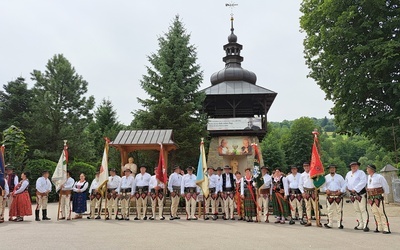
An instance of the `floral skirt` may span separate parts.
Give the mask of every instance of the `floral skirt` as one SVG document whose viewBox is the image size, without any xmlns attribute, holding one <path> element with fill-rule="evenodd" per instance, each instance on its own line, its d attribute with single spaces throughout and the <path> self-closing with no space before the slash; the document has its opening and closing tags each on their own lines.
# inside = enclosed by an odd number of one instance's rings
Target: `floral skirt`
<svg viewBox="0 0 400 250">
<path fill-rule="evenodd" d="M 32 215 L 32 206 L 30 196 L 27 190 L 22 193 L 18 194 L 13 198 L 9 214 L 10 217 L 21 216 L 28 216 Z"/>
</svg>

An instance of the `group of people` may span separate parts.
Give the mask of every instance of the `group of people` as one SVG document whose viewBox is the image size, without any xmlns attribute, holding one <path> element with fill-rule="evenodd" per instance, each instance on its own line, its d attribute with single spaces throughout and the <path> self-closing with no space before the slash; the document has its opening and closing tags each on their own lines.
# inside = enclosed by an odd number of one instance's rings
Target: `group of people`
<svg viewBox="0 0 400 250">
<path fill-rule="evenodd" d="M 197 220 L 196 207 L 200 195 L 204 197 L 205 215 L 204 220 L 218 220 L 218 208 L 222 206 L 223 212 L 222 220 L 235 220 L 234 213 L 235 207 L 239 220 L 244 220 L 248 222 L 259 221 L 269 222 L 269 202 L 271 202 L 276 219 L 275 223 L 284 224 L 287 219 L 290 225 L 295 224 L 295 220 L 299 220 L 300 224 L 306 226 L 311 226 L 312 215 L 319 217 L 319 191 L 325 192 L 326 196 L 328 221 L 323 226 L 327 228 L 333 228 L 335 218 L 337 228 L 343 229 L 343 199 L 348 191 L 357 219 L 355 230 L 369 231 L 368 223 L 369 219 L 367 204 L 370 205 L 376 224 L 375 232 L 390 234 L 389 222 L 385 212 L 383 195 L 389 193 L 389 187 L 384 177 L 376 172 L 376 165 L 367 165 L 367 174 L 361 170 L 359 161 L 350 163 L 350 170 L 344 178 L 336 172 L 336 165 L 329 165 L 329 172 L 325 177 L 325 184 L 318 190 L 310 176 L 310 166 L 307 162 L 303 164 L 304 172 L 300 174 L 297 166 L 291 166 L 291 173 L 285 176 L 281 168 L 274 169 L 271 175 L 268 167 L 261 167 L 261 173 L 259 181 L 253 178 L 251 168 L 246 168 L 243 178 L 240 172 L 232 173 L 230 166 L 207 169 L 209 194 L 205 196 L 197 184 L 193 167 L 187 167 L 185 175 L 179 166 L 175 166 L 167 184 L 159 181 L 156 177 L 156 168 L 153 175 L 147 174 L 147 166 L 141 165 L 137 174 L 137 166 L 131 161 L 123 169 L 124 176 L 117 175 L 115 169 L 111 169 L 109 179 L 105 188 L 100 186 L 99 179 L 99 171 L 89 187 L 85 174 L 80 174 L 79 181 L 74 181 L 69 171 L 67 180 L 60 190 L 59 220 L 71 220 L 71 212 L 75 212 L 75 219 L 80 219 L 87 209 L 87 193 L 90 198 L 90 213 L 87 219 L 100 219 L 104 198 L 106 219 L 129 220 L 131 200 L 136 199 L 136 215 L 133 220 L 156 220 L 156 210 L 157 206 L 159 220 L 165 220 L 163 212 L 165 194 L 169 191 L 171 202 L 170 220 L 180 219 L 177 212 L 181 196 L 186 202 L 186 220 Z M 4 210 L 7 199 L 10 210 L 9 219 L 13 221 L 23 221 L 23 217 L 32 215 L 31 203 L 28 190 L 29 184 L 29 173 L 21 173 L 21 180 L 9 169 L 4 184 L 2 195 L 0 199 L 0 220 L 4 221 Z M 47 207 L 48 197 L 52 188 L 48 171 L 43 171 L 42 176 L 36 182 L 36 201 L 35 220 L 40 221 L 40 208 L 42 211 L 42 220 L 50 220 L 47 215 Z M 147 217 L 148 198 L 151 202 L 151 217 Z M 306 217 L 303 216 L 303 205 L 305 207 Z"/>
</svg>

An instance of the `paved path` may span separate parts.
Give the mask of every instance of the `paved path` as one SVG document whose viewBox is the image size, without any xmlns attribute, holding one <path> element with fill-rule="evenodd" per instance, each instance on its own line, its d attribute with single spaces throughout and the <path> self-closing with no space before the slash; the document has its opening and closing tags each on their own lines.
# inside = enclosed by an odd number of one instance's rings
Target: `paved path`
<svg viewBox="0 0 400 250">
<path fill-rule="evenodd" d="M 251 223 L 235 221 L 205 221 L 201 220 L 195 221 L 178 220 L 172 221 L 118 221 L 90 220 L 56 221 L 57 204 L 49 204 L 48 210 L 52 220 L 48 221 L 35 222 L 33 216 L 26 217 L 25 222 L 6 222 L 0 225 L 0 243 L 1 249 L 18 249 L 27 249 L 111 249 L 205 249 L 209 250 L 222 249 L 340 249 L 400 249 L 400 206 L 387 206 L 392 233 L 388 235 L 372 232 L 375 228 L 374 223 L 370 223 L 371 232 L 362 232 L 353 229 L 356 223 L 350 204 L 345 204 L 344 230 L 334 229 L 318 228 L 314 226 L 306 228 L 298 224 L 292 225 L 287 224 L 281 225 L 262 223 Z M 326 218 L 322 218 L 322 223 L 326 222 Z"/>
</svg>

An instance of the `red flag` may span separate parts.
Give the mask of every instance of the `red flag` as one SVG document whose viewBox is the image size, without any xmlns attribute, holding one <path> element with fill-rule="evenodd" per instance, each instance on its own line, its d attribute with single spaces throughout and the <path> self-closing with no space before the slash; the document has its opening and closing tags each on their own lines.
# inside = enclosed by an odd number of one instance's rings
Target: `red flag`
<svg viewBox="0 0 400 250">
<path fill-rule="evenodd" d="M 314 142 L 312 148 L 312 152 L 310 166 L 310 178 L 313 178 L 322 175 L 324 175 L 324 168 L 319 155 L 317 146 L 318 140 L 317 136 L 318 132 L 313 132 L 314 136 Z"/>
<path fill-rule="evenodd" d="M 161 144 L 159 160 L 158 165 L 156 172 L 156 178 L 161 182 L 166 183 L 168 179 L 167 175 L 167 171 L 164 158 L 164 154 L 163 145 Z"/>
</svg>

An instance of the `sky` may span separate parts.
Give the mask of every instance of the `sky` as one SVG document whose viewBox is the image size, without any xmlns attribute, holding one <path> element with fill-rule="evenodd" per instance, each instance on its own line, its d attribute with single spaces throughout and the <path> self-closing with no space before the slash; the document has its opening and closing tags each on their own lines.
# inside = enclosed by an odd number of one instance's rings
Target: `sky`
<svg viewBox="0 0 400 250">
<path fill-rule="evenodd" d="M 145 66 L 151 66 L 146 57 L 158 50 L 158 38 L 167 31 L 175 15 L 179 15 L 197 50 L 198 61 L 203 71 L 204 78 L 200 90 L 210 86 L 210 76 L 224 67 L 222 58 L 225 54 L 222 48 L 230 32 L 230 22 L 231 8 L 224 6 L 232 0 L 148 0 L 144 1 L 132 0 L 18 0 L 2 0 L 0 4 L 0 28 L 2 35 L 0 42 L 0 86 L 21 76 L 26 79 L 30 87 L 35 83 L 30 79 L 33 69 L 44 71 L 47 61 L 56 54 L 63 54 L 88 83 L 88 95 L 94 95 L 97 106 L 103 98 L 110 100 L 118 114 L 118 120 L 124 124 L 129 124 L 133 117 L 131 112 L 141 108 L 137 101 L 137 97 L 144 98 L 148 97 L 139 84 L 146 71 Z M 279 93 L 268 113 L 268 121 L 293 120 L 302 116 L 321 118 L 328 116 L 333 103 L 324 99 L 325 95 L 313 79 L 307 77 L 309 70 L 305 64 L 303 49 L 304 33 L 300 32 L 299 19 L 301 15 L 299 0 L 284 1 L 246 0 L 234 0 L 237 5 L 233 10 L 235 21 L 235 33 L 238 37 L 238 42 L 244 46 L 241 55 L 245 58 L 242 67 L 256 73 L 258 85 Z"/>
</svg>

